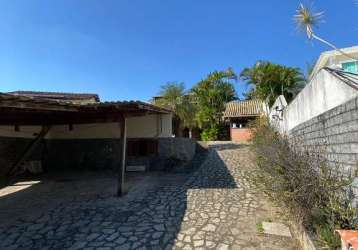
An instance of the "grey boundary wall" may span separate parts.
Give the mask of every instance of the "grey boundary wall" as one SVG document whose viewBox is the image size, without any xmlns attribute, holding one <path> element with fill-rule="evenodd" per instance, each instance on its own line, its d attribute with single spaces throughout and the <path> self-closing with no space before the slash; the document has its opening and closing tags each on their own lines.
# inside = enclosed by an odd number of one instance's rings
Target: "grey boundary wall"
<svg viewBox="0 0 358 250">
<path fill-rule="evenodd" d="M 305 147 L 312 152 L 320 153 L 329 163 L 341 165 L 350 169 L 358 164 L 358 96 L 344 103 L 295 127 L 288 133 L 290 138 L 293 142 Z"/>
</svg>

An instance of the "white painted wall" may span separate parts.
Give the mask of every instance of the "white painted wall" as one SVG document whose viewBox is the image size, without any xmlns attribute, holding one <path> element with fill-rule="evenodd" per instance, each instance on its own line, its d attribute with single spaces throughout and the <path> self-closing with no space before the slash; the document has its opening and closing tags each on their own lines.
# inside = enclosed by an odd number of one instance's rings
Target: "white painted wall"
<svg viewBox="0 0 358 250">
<path fill-rule="evenodd" d="M 51 128 L 46 137 L 46 139 L 96 139 L 117 138 L 121 138 L 119 123 L 92 123 L 90 124 L 73 124 L 73 130 L 69 131 L 69 125 L 56 125 Z M 133 117 L 127 118 L 127 138 L 143 138 L 166 137 L 172 137 L 172 114 L 163 114 L 161 115 L 150 115 L 139 117 Z M 0 136 L 22 138 L 34 138 L 41 130 L 41 126 L 20 126 L 20 131 L 15 131 L 14 126 L 0 126 Z"/>
<path fill-rule="evenodd" d="M 41 128 L 40 126 L 20 126 L 20 131 L 15 131 L 15 127 L 13 126 L 6 126 L 2 125 L 1 127 L 0 125 L 0 136 L 6 137 L 23 138 L 35 138 L 35 134 L 37 134 L 40 132 Z"/>
<path fill-rule="evenodd" d="M 269 112 L 269 116 L 270 122 L 280 133 L 285 133 L 284 128 L 284 123 L 283 112 L 284 110 L 287 106 L 287 102 L 284 96 L 282 95 L 280 95 L 276 100 L 272 106 Z"/>
<path fill-rule="evenodd" d="M 128 138 L 142 138 L 165 137 L 172 137 L 172 114 L 164 114 L 162 115 L 151 115 L 140 117 L 134 117 L 128 118 L 127 123 L 127 134 Z"/>
<path fill-rule="evenodd" d="M 351 58 L 358 58 L 358 46 L 352 46 L 354 47 L 342 48 L 341 49 L 346 55 L 344 55 L 340 52 L 335 50 L 327 51 L 322 53 L 316 63 L 313 70 L 312 71 L 310 78 L 312 78 L 324 67 L 336 67 L 341 68 L 343 62 L 351 61 L 355 61 Z M 345 56 L 349 54 L 350 57 Z"/>
<path fill-rule="evenodd" d="M 46 137 L 46 139 L 96 139 L 101 138 L 99 139 L 112 138 L 121 138 L 119 123 L 94 123 L 92 124 L 73 124 L 73 130 L 70 131 L 68 125 L 56 125 L 51 128 Z"/>
<path fill-rule="evenodd" d="M 358 95 L 358 91 L 347 85 L 325 70 L 320 70 L 310 82 L 285 109 L 283 113 L 283 129 L 287 132 L 296 126 L 333 108 L 349 100 Z"/>
</svg>

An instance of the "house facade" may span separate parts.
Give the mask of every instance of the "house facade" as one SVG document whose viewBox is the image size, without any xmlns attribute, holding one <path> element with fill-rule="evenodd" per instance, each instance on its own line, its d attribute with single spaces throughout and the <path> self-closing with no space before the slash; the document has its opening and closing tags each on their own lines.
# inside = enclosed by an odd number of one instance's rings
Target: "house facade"
<svg viewBox="0 0 358 250">
<path fill-rule="evenodd" d="M 358 161 L 358 72 L 355 73 L 356 68 L 353 67 L 357 62 L 343 55 L 339 55 L 334 51 L 323 53 L 317 63 L 309 82 L 294 99 L 288 104 L 283 96 L 279 96 L 270 110 L 269 118 L 272 125 L 276 127 L 278 131 L 288 137 L 291 143 L 299 148 L 306 150 L 312 154 L 316 154 L 323 158 L 327 164 L 335 167 L 339 166 L 343 171 L 355 171 Z M 354 48 L 342 49 L 344 53 L 350 54 L 350 57 L 358 57 L 358 47 L 352 47 Z M 353 186 L 358 187 L 358 180 L 354 181 Z"/>
<path fill-rule="evenodd" d="M 108 102 L 90 101 L 86 103 L 78 104 L 79 97 L 75 96 L 76 102 L 70 102 L 68 94 L 65 101 L 33 97 L 16 94 L 0 93 L 0 176 L 10 176 L 23 171 L 38 172 L 71 169 L 111 169 L 119 171 L 123 177 L 128 168 L 141 166 L 146 170 L 154 168 L 160 164 L 165 165 L 166 159 L 171 158 L 177 158 L 183 160 L 190 160 L 195 153 L 196 144 L 189 141 L 175 140 L 172 136 L 172 112 L 148 103 L 137 101 Z M 118 193 L 122 192 L 120 187 Z"/>
<path fill-rule="evenodd" d="M 250 140 L 252 136 L 251 130 L 249 127 L 249 123 L 264 114 L 266 109 L 266 105 L 260 100 L 246 100 L 242 101 L 234 101 L 227 103 L 223 116 L 223 118 L 230 127 L 230 140 L 236 142 L 246 142 Z"/>
<path fill-rule="evenodd" d="M 346 72 L 348 72 L 358 74 L 358 46 L 354 46 L 352 47 L 344 48 L 340 49 L 340 51 L 335 50 L 324 52 L 322 53 L 317 61 L 313 70 L 310 77 L 312 79 L 319 71 L 325 67 L 327 67 L 335 69 L 340 69 Z"/>
</svg>

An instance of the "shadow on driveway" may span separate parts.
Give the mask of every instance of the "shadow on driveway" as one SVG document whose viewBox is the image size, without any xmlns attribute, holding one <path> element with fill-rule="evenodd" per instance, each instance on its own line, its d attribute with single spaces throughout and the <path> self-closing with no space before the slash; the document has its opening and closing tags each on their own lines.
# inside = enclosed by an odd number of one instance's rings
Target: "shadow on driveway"
<svg viewBox="0 0 358 250">
<path fill-rule="evenodd" d="M 211 146 L 207 161 L 198 171 L 190 173 L 165 173 L 164 172 L 128 174 L 129 193 L 123 198 L 115 198 L 116 176 L 112 173 L 70 173 L 66 175 L 56 176 L 48 176 L 37 183 L 12 193 L 16 186 L 9 187 L 0 197 L 0 249 L 81 249 L 87 247 L 115 249 L 173 249 L 186 213 L 188 201 L 188 194 L 189 190 L 234 189 L 238 186 L 225 163 L 219 156 L 217 151 L 244 147 L 236 144 L 221 145 L 217 146 Z"/>
</svg>

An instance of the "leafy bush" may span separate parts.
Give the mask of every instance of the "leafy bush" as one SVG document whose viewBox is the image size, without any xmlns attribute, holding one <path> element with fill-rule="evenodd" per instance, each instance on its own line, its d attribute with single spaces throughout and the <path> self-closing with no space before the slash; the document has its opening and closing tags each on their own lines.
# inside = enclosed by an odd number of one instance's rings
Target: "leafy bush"
<svg viewBox="0 0 358 250">
<path fill-rule="evenodd" d="M 202 133 L 201 134 L 201 139 L 204 141 L 213 141 L 218 139 L 219 133 L 219 127 L 217 125 L 213 125 L 208 128 L 204 129 Z"/>
<path fill-rule="evenodd" d="M 253 149 L 257 158 L 259 170 L 254 173 L 253 179 L 256 185 L 268 194 L 273 199 L 288 206 L 291 210 L 307 229 L 319 236 L 320 239 L 325 242 L 326 246 L 331 249 L 336 249 L 339 245 L 339 239 L 334 233 L 334 229 L 340 228 L 345 229 L 358 229 L 358 209 L 352 205 L 355 198 L 351 188 L 351 184 L 353 180 L 357 175 L 357 171 L 344 172 L 337 166 L 327 165 L 326 161 L 322 158 L 320 153 L 310 153 L 320 151 L 314 150 L 310 151 L 304 148 L 301 143 L 290 141 L 287 137 L 282 136 L 271 126 L 266 118 L 260 118 L 253 125 Z"/>
</svg>

